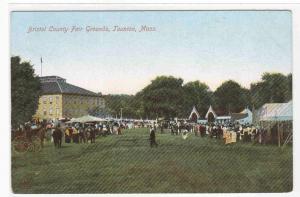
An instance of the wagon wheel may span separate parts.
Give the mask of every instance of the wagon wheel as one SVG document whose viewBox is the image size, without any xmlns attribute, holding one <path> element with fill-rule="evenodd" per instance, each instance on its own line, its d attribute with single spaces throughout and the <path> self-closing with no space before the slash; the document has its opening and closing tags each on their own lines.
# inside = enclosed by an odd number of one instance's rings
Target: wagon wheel
<svg viewBox="0 0 300 197">
<path fill-rule="evenodd" d="M 34 144 L 30 142 L 28 142 L 27 145 L 27 151 L 30 152 L 34 152 L 35 150 Z"/>
<path fill-rule="evenodd" d="M 26 152 L 28 147 L 27 146 L 27 141 L 26 137 L 22 136 L 19 136 L 17 137 L 13 140 L 12 145 L 13 151 L 14 151 L 18 153 L 22 153 Z"/>
<path fill-rule="evenodd" d="M 36 135 L 35 138 L 34 136 L 32 140 L 33 152 L 37 152 L 41 150 L 42 149 L 41 145 L 41 142 L 40 137 L 39 139 Z"/>
</svg>

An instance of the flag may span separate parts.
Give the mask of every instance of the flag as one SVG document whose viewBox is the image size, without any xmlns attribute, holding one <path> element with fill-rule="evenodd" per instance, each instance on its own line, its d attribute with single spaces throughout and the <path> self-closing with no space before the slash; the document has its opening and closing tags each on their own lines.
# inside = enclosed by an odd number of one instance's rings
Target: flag
<svg viewBox="0 0 300 197">
<path fill-rule="evenodd" d="M 43 63 L 42 56 L 40 59 L 41 63 Z"/>
</svg>

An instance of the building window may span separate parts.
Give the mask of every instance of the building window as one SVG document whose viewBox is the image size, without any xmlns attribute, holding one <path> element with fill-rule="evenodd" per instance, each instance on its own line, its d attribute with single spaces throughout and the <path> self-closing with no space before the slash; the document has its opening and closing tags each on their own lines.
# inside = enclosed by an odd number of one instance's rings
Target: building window
<svg viewBox="0 0 300 197">
<path fill-rule="evenodd" d="M 58 104 L 59 100 L 59 96 L 56 96 L 56 104 Z"/>
<path fill-rule="evenodd" d="M 53 100 L 52 96 L 50 96 L 49 99 L 50 104 L 52 104 Z"/>
<path fill-rule="evenodd" d="M 59 116 L 59 108 L 56 108 L 56 115 Z"/>
<path fill-rule="evenodd" d="M 45 108 L 43 110 L 43 115 L 45 115 L 46 117 L 47 113 L 47 112 Z"/>
<path fill-rule="evenodd" d="M 47 96 L 44 96 L 43 99 L 43 103 L 46 104 L 47 100 Z"/>
<path fill-rule="evenodd" d="M 49 110 L 49 115 L 52 115 L 53 113 L 53 111 L 51 107 Z"/>
</svg>

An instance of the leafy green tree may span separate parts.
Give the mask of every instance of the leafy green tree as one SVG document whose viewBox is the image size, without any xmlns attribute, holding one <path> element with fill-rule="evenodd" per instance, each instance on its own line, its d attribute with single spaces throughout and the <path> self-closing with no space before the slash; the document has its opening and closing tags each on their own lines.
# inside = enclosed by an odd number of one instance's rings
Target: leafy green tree
<svg viewBox="0 0 300 197">
<path fill-rule="evenodd" d="M 107 108 L 103 108 L 99 106 L 95 107 L 91 109 L 88 110 L 88 114 L 93 116 L 102 117 L 104 118 L 107 117 L 111 115 L 109 109 Z"/>
<path fill-rule="evenodd" d="M 133 117 L 138 119 L 143 118 L 149 118 L 148 114 L 145 113 L 145 111 L 143 103 L 142 91 L 139 92 L 132 98 L 130 103 L 129 104 L 129 105 L 133 112 Z"/>
<path fill-rule="evenodd" d="M 288 89 L 286 97 L 286 101 L 288 101 L 292 100 L 293 92 L 292 94 L 293 90 L 293 86 L 292 88 L 293 84 L 292 79 L 292 75 L 291 73 L 287 75 L 287 84 L 288 82 L 287 86 L 288 84 Z"/>
<path fill-rule="evenodd" d="M 175 78 L 171 76 L 160 76 L 153 80 L 152 80 L 151 84 L 145 87 L 142 91 L 138 93 L 140 98 L 141 104 L 141 108 L 143 112 L 144 118 L 148 115 L 148 118 L 158 118 L 156 117 L 172 118 L 180 115 L 182 111 L 183 105 L 183 96 L 184 92 L 182 87 L 183 81 L 181 78 Z"/>
<path fill-rule="evenodd" d="M 268 88 L 267 87 L 264 82 L 259 82 L 255 83 L 252 83 L 250 87 L 251 97 L 251 101 L 253 105 L 253 107 L 258 108 L 262 106 L 264 104 L 269 102 Z"/>
<path fill-rule="evenodd" d="M 122 117 L 127 118 L 134 118 L 136 117 L 136 113 L 134 107 L 133 109 L 132 104 L 134 101 L 134 97 L 133 95 L 129 95 L 123 94 L 121 95 L 107 95 L 104 97 L 106 102 L 106 107 L 107 107 L 110 114 L 115 117 L 115 116 L 120 117 L 121 115 L 121 108 L 122 110 Z"/>
<path fill-rule="evenodd" d="M 279 73 L 265 73 L 262 77 L 262 81 L 256 83 L 252 83 L 250 90 L 242 87 L 236 82 L 232 80 L 226 81 L 214 92 L 211 92 L 208 86 L 204 83 L 197 81 L 189 82 L 183 85 L 183 81 L 182 79 L 169 76 L 160 76 L 155 79 L 147 86 L 135 95 L 106 95 L 106 104 L 111 115 L 120 117 L 120 112 L 122 108 L 124 118 L 149 118 L 154 119 L 158 117 L 172 118 L 177 116 L 177 117 L 187 118 L 193 106 L 196 106 L 202 118 L 211 104 L 219 114 L 227 114 L 231 112 L 239 112 L 246 107 L 252 108 L 253 105 L 256 109 L 257 108 L 268 102 L 276 102 L 289 101 L 292 97 L 292 75 L 285 76 Z"/>
<path fill-rule="evenodd" d="M 38 105 L 38 101 L 41 91 L 39 78 L 34 74 L 33 64 L 32 66 L 29 62 L 21 62 L 21 58 L 19 56 L 11 57 L 11 120 L 12 128 L 18 127 L 19 125 L 31 120 L 37 109 Z"/>
<path fill-rule="evenodd" d="M 191 110 L 194 105 L 198 111 L 199 112 L 201 117 L 204 118 L 206 112 L 209 107 L 209 106 L 214 104 L 213 93 L 206 84 L 199 81 L 192 81 L 194 82 L 190 82 L 186 83 L 183 87 L 184 93 L 184 109 L 185 117 L 187 117 Z"/>
<path fill-rule="evenodd" d="M 214 93 L 217 109 L 220 113 L 224 114 L 228 114 L 231 112 L 239 112 L 250 104 L 247 100 L 250 100 L 250 96 L 247 90 L 247 89 L 241 87 L 240 84 L 232 80 L 229 80 L 224 82 L 218 87 Z"/>
<path fill-rule="evenodd" d="M 264 73 L 262 77 L 262 78 L 265 83 L 265 84 L 267 87 L 269 95 L 269 98 L 270 102 L 284 102 L 288 92 L 288 86 L 287 77 L 280 73 Z"/>
<path fill-rule="evenodd" d="M 251 100 L 255 108 L 260 108 L 263 104 L 268 103 L 278 103 L 287 102 L 292 99 L 292 74 L 290 74 L 286 76 L 280 73 L 264 73 L 262 77 L 262 81 L 256 83 L 252 83 L 250 88 L 251 96 Z"/>
</svg>

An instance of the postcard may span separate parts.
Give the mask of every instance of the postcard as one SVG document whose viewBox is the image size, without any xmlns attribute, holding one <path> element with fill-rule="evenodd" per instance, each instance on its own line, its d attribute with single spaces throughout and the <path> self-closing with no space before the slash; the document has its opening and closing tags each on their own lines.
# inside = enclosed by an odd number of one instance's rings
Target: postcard
<svg viewBox="0 0 300 197">
<path fill-rule="evenodd" d="M 280 193 L 293 192 L 293 40 L 292 10 L 111 10 L 13 10 L 10 14 L 11 103 L 11 187 L 14 194 L 45 194 L 162 193 Z"/>
</svg>

